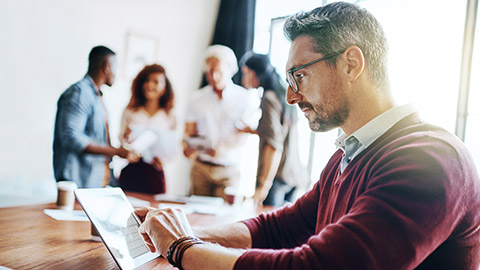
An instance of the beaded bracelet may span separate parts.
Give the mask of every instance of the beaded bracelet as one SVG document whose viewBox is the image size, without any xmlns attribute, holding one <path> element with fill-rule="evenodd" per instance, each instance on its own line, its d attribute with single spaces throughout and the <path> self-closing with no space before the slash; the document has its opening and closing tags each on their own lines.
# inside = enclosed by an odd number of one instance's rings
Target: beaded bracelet
<svg viewBox="0 0 480 270">
<path fill-rule="evenodd" d="M 180 270 L 184 270 L 181 266 L 181 260 L 186 249 L 196 244 L 203 244 L 203 241 L 195 237 L 189 236 L 184 236 L 174 241 L 170 246 L 167 252 L 167 259 L 169 263 L 173 266 L 179 268 Z"/>
</svg>

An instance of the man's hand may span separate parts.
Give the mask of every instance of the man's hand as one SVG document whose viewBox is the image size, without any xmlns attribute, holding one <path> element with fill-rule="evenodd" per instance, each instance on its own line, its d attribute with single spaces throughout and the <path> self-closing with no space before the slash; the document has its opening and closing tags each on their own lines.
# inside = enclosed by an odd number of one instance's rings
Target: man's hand
<svg viewBox="0 0 480 270">
<path fill-rule="evenodd" d="M 132 130 L 128 127 L 127 127 L 124 132 L 123 134 L 123 138 L 126 142 L 130 144 L 131 143 L 134 141 L 134 136 L 133 138 Z"/>
<path fill-rule="evenodd" d="M 241 128 L 236 128 L 237 132 L 250 134 L 254 134 L 254 135 L 258 134 L 258 131 L 257 131 L 253 129 L 248 126 L 245 127 L 240 129 Z"/>
<path fill-rule="evenodd" d="M 163 165 L 160 159 L 161 158 L 155 157 L 154 157 L 152 161 L 152 165 L 159 171 L 163 170 Z"/>
<path fill-rule="evenodd" d="M 139 229 L 140 232 L 151 252 L 155 252 L 157 249 L 162 256 L 166 257 L 169 246 L 176 240 L 184 236 L 194 236 L 192 229 L 183 211 L 179 209 L 163 209 L 163 210 L 148 208 L 143 208 L 135 211 L 135 212 L 143 222 Z"/>
<path fill-rule="evenodd" d="M 214 157 L 216 156 L 217 152 L 215 149 L 211 148 L 210 148 L 206 150 L 206 153 L 211 156 Z"/>
<path fill-rule="evenodd" d="M 140 155 L 137 154 L 133 151 L 128 150 L 123 147 L 121 147 L 117 149 L 116 155 L 117 155 L 120 157 L 127 159 L 129 163 L 135 163 L 139 161 L 140 159 Z"/>
<path fill-rule="evenodd" d="M 195 160 L 198 156 L 198 152 L 193 148 L 189 146 L 188 145 L 185 141 L 183 144 L 183 152 L 186 158 L 187 157 L 188 159 Z"/>
<path fill-rule="evenodd" d="M 266 198 L 268 194 L 269 190 L 270 187 L 263 186 L 259 186 L 256 190 L 254 195 L 253 197 L 254 201 L 254 205 L 257 207 L 261 207 L 263 206 L 263 202 Z"/>
</svg>

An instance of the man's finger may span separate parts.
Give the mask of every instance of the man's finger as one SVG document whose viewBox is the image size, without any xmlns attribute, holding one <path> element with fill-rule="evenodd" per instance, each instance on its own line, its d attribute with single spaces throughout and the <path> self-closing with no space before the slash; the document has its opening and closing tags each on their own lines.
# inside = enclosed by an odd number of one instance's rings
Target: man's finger
<svg viewBox="0 0 480 270">
<path fill-rule="evenodd" d="M 148 234 L 145 229 L 145 224 L 142 224 L 139 228 L 140 235 L 141 235 L 144 241 L 149 249 L 152 253 L 156 251 L 156 248 Z"/>
<path fill-rule="evenodd" d="M 143 222 L 145 221 L 145 218 L 149 211 L 153 210 L 156 208 L 148 207 L 144 207 L 142 208 L 136 208 L 134 211 L 135 215 L 136 214 L 142 223 Z"/>
</svg>

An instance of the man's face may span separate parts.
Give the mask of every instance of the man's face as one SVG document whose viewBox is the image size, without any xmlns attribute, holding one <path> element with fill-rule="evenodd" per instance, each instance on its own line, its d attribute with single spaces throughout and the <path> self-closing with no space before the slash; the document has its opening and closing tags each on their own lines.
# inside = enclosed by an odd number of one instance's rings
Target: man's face
<svg viewBox="0 0 480 270">
<path fill-rule="evenodd" d="M 324 61 L 320 61 L 303 69 L 296 71 L 293 75 L 297 81 L 299 92 L 295 94 L 289 86 L 286 99 L 289 104 L 297 104 L 309 121 L 310 128 L 314 131 L 327 131 L 340 126 L 344 123 L 350 113 L 349 102 L 346 93 L 345 84 L 336 68 L 329 65 Z M 301 66 L 319 58 L 323 57 L 323 55 L 314 51 L 314 41 L 311 37 L 305 36 L 300 36 L 292 42 L 286 67 L 287 71 L 293 68 Z"/>
<path fill-rule="evenodd" d="M 228 73 L 224 64 L 223 66 L 222 63 L 219 59 L 211 57 L 206 60 L 207 69 L 206 70 L 206 75 L 207 81 L 214 89 L 218 90 L 222 90 L 224 89 L 229 78 L 225 75 Z"/>
<path fill-rule="evenodd" d="M 109 86 L 112 86 L 114 82 L 116 76 L 117 64 L 117 59 L 115 55 L 109 55 L 106 59 L 106 80 L 105 84 Z"/>
</svg>

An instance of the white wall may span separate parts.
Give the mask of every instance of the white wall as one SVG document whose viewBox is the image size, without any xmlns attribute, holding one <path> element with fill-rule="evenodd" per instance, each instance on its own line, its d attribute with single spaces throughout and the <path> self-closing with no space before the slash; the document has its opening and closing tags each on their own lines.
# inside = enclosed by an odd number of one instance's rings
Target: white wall
<svg viewBox="0 0 480 270">
<path fill-rule="evenodd" d="M 157 62 L 165 66 L 176 92 L 176 109 L 179 131 L 183 130 L 183 115 L 187 94 L 199 87 L 202 66 L 201 56 L 211 39 L 217 15 L 219 0 L 72 0 L 0 0 L 0 151 L 0 195 L 16 192 L 22 186 L 21 195 L 45 194 L 55 196 L 55 190 L 52 166 L 52 146 L 54 122 L 58 97 L 69 86 L 83 77 L 87 68 L 87 55 L 94 45 L 105 45 L 116 51 L 119 61 L 118 77 L 113 87 L 103 89 L 105 101 L 110 117 L 111 135 L 115 145 L 117 141 L 121 113 L 130 96 L 131 78 L 125 77 L 126 42 L 127 32 L 150 36 L 158 40 Z M 189 163 L 181 154 L 167 167 L 167 183 L 170 193 L 181 194 L 187 191 Z"/>
</svg>

